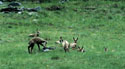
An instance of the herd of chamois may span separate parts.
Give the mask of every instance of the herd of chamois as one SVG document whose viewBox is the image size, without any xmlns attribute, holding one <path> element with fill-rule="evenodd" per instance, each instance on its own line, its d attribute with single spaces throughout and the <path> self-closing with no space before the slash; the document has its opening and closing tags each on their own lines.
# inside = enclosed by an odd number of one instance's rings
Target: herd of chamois
<svg viewBox="0 0 125 69">
<path fill-rule="evenodd" d="M 43 50 L 44 49 L 48 48 L 46 46 L 47 42 L 48 41 L 42 38 L 40 38 L 39 34 L 40 36 L 40 31 L 37 30 L 37 32 L 33 34 L 29 34 L 29 37 L 32 37 L 30 41 L 29 40 L 28 52 L 31 53 L 32 53 L 33 47 L 34 49 L 34 47 L 36 43 L 40 52 L 40 45 L 43 46 Z M 76 50 L 76 48 L 78 52 L 85 52 L 85 49 L 82 47 L 77 46 L 77 44 L 78 38 L 74 39 L 76 38 L 73 37 L 74 42 L 70 43 L 66 40 L 63 39 L 63 37 L 59 37 L 61 38 L 57 41 L 54 42 L 57 44 L 61 44 L 61 45 L 63 48 L 65 52 L 69 52 L 69 48 L 72 48 L 72 50 Z"/>
</svg>

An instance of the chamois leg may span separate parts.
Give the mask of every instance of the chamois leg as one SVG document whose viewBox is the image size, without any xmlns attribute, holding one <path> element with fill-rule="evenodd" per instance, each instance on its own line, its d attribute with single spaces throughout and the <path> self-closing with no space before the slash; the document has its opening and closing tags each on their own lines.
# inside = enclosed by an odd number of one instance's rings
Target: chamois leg
<svg viewBox="0 0 125 69">
<path fill-rule="evenodd" d="M 40 52 L 40 46 L 41 45 L 37 44 L 39 50 Z"/>
<path fill-rule="evenodd" d="M 33 45 L 31 48 L 31 54 L 34 47 Z"/>
<path fill-rule="evenodd" d="M 65 54 L 67 51 L 69 50 L 64 47 Z"/>
<path fill-rule="evenodd" d="M 33 49 L 34 48 L 34 44 L 31 44 L 31 54 Z"/>
<path fill-rule="evenodd" d="M 66 51 L 69 52 L 69 49 L 67 47 Z"/>
<path fill-rule="evenodd" d="M 66 49 L 64 48 L 65 53 L 66 53 Z"/>
<path fill-rule="evenodd" d="M 30 50 L 30 46 L 28 46 L 28 50 L 29 54 L 31 51 Z"/>
<path fill-rule="evenodd" d="M 69 52 L 69 49 L 66 50 Z"/>
</svg>

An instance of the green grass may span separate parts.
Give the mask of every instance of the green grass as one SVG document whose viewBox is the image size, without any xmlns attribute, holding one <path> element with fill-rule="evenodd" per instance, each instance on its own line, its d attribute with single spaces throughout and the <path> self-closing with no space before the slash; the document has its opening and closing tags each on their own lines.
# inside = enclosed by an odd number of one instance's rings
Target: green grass
<svg viewBox="0 0 125 69">
<path fill-rule="evenodd" d="M 26 7 L 32 7 L 41 6 L 43 9 L 39 12 L 32 15 L 30 15 L 26 12 L 23 12 L 23 14 L 10 13 L 8 14 L 4 13 L 0 13 L 0 69 L 124 69 L 125 67 L 125 36 L 125 6 L 124 2 L 118 1 L 120 2 L 104 1 L 89 1 L 85 2 L 79 1 L 71 1 L 60 5 L 66 7 L 65 8 L 59 11 L 49 11 L 44 8 L 46 8 L 51 6 L 52 5 L 59 5 L 59 4 L 55 2 L 53 3 L 34 4 L 30 3 L 24 3 L 22 4 Z M 49 40 L 47 46 L 53 46 L 57 47 L 56 50 L 49 52 L 38 52 L 38 50 L 37 46 L 33 49 L 33 54 L 28 54 L 27 48 L 29 39 L 28 34 L 33 33 L 37 30 L 35 29 L 39 29 L 42 33 L 41 32 L 40 37 L 45 38 L 50 38 L 50 42 Z M 64 36 L 62 37 L 70 42 L 74 42 L 73 41 L 72 37 L 77 37 L 79 38 L 78 43 L 79 46 L 84 46 L 86 52 L 84 53 L 77 52 L 76 50 L 71 50 L 71 48 L 69 53 L 65 53 L 60 45 L 56 45 L 54 42 L 59 39 L 60 36 Z M 87 7 L 94 7 L 97 9 L 93 10 L 89 9 L 90 10 L 84 9 Z M 108 47 L 108 52 L 104 52 L 104 47 Z M 0 5 L 0 8 L 5 7 L 5 5 Z M 119 7 L 114 8 L 115 4 L 119 5 L 117 6 Z M 59 58 L 57 59 L 52 59 L 54 58 Z M 75 11 L 73 10 L 76 9 Z"/>
</svg>

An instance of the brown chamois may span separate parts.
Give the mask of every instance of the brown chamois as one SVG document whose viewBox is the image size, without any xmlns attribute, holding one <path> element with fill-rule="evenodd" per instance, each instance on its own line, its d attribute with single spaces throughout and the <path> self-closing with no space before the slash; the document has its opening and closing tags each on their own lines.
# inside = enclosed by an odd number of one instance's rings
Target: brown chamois
<svg viewBox="0 0 125 69">
<path fill-rule="evenodd" d="M 34 46 L 36 43 L 40 52 L 40 46 L 41 44 L 44 48 L 46 46 L 47 42 L 47 41 L 39 37 L 35 37 L 33 38 L 29 41 L 28 52 L 31 53 L 32 53 L 32 51 L 34 47 Z"/>
<path fill-rule="evenodd" d="M 40 35 L 40 31 L 37 30 L 37 32 L 33 34 L 29 34 L 29 37 L 38 37 Z"/>
<path fill-rule="evenodd" d="M 75 39 L 73 36 L 74 43 L 70 43 L 70 47 L 73 49 L 75 49 L 77 45 L 78 37 Z"/>
<path fill-rule="evenodd" d="M 82 48 L 78 47 L 78 52 L 85 52 L 85 49 L 82 47 L 84 46 L 80 47 Z"/>
<path fill-rule="evenodd" d="M 67 40 L 63 40 L 62 36 L 61 38 L 60 36 L 60 40 L 56 41 L 57 44 L 62 44 L 62 48 L 63 47 L 65 52 L 69 52 L 69 42 Z"/>
<path fill-rule="evenodd" d="M 105 47 L 104 50 L 106 53 L 108 50 L 108 48 Z"/>
</svg>

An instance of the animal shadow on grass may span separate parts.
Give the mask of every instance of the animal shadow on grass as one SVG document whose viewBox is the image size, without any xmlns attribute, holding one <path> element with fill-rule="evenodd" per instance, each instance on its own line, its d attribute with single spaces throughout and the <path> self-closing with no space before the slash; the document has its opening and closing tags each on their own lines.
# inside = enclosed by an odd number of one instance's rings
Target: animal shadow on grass
<svg viewBox="0 0 125 69">
<path fill-rule="evenodd" d="M 51 60 L 59 60 L 61 58 L 58 56 L 53 56 L 52 55 Z"/>
</svg>

